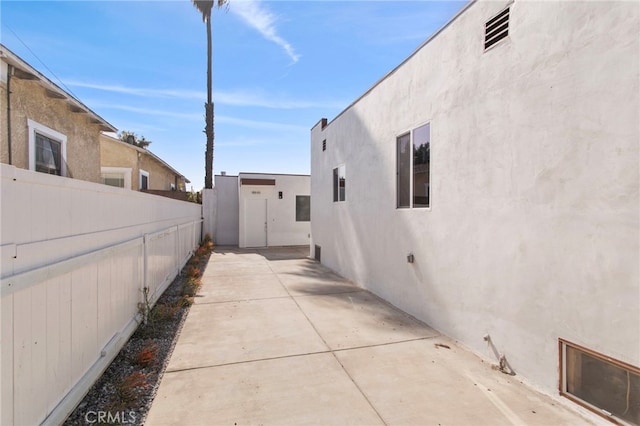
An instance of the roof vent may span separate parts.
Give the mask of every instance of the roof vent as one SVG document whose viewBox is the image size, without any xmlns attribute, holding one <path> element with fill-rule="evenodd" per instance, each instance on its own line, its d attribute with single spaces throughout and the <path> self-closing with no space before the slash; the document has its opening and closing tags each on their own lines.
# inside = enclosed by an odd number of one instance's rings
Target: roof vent
<svg viewBox="0 0 640 426">
<path fill-rule="evenodd" d="M 491 19 L 485 24 L 485 39 L 484 46 L 485 50 L 489 48 L 501 40 L 508 36 L 509 24 L 509 14 L 510 10 L 508 6 L 507 8 Z"/>
</svg>

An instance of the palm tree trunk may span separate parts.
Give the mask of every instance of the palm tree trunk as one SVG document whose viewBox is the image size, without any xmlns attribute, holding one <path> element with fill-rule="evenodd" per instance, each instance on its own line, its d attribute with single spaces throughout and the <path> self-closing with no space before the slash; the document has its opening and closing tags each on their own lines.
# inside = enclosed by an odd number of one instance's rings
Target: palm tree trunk
<svg viewBox="0 0 640 426">
<path fill-rule="evenodd" d="M 207 27 L 207 58 L 208 62 L 207 67 L 207 102 L 205 105 L 205 114 L 206 124 L 205 131 L 207 140 L 206 142 L 205 165 L 205 188 L 209 189 L 213 188 L 213 176 L 214 138 L 214 107 L 212 99 L 212 45 L 211 22 L 211 17 L 210 15 L 206 21 Z"/>
</svg>

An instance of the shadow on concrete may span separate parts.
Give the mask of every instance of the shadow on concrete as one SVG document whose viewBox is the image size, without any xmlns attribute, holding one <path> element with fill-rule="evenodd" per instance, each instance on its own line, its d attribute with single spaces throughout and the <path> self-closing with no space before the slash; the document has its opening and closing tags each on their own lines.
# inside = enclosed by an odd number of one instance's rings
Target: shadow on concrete
<svg viewBox="0 0 640 426">
<path fill-rule="evenodd" d="M 309 258 L 309 246 L 284 246 L 282 247 L 277 247 L 261 248 L 255 249 L 255 253 L 256 252 L 264 257 L 270 261 L 287 260 L 304 259 Z"/>
</svg>

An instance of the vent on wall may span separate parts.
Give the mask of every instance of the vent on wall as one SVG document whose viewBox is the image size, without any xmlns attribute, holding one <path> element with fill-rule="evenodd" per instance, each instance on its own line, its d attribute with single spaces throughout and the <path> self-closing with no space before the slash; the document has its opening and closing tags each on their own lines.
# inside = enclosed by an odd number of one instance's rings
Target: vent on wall
<svg viewBox="0 0 640 426">
<path fill-rule="evenodd" d="M 485 37 L 484 46 L 485 50 L 492 46 L 501 40 L 507 37 L 509 32 L 509 17 L 510 9 L 508 6 L 507 8 L 491 19 L 485 24 Z"/>
<path fill-rule="evenodd" d="M 560 394 L 606 418 L 617 424 L 621 420 L 640 426 L 640 368 L 611 358 L 559 338 L 561 367 L 560 388 Z"/>
<path fill-rule="evenodd" d="M 322 145 L 322 151 L 325 151 L 326 149 L 326 140 L 327 139 L 323 140 Z"/>
</svg>

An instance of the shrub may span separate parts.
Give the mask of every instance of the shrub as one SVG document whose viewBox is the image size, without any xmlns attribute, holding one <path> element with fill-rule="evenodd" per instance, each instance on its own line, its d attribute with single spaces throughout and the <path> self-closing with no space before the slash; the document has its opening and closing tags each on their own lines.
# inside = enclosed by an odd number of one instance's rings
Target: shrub
<svg viewBox="0 0 640 426">
<path fill-rule="evenodd" d="M 134 360 L 135 364 L 136 364 L 144 368 L 155 363 L 158 350 L 157 344 L 153 343 L 149 343 L 142 348 L 136 355 Z"/>
<path fill-rule="evenodd" d="M 182 294 L 189 297 L 194 297 L 197 293 L 198 290 L 200 286 L 200 283 L 195 279 L 191 278 L 184 282 L 183 283 L 182 290 Z"/>
<path fill-rule="evenodd" d="M 119 381 L 115 387 L 120 401 L 125 402 L 131 402 L 137 399 L 137 394 L 139 389 L 145 389 L 149 386 L 145 376 L 142 372 L 134 371 Z"/>
<path fill-rule="evenodd" d="M 198 278 L 200 274 L 200 269 L 194 266 L 189 266 L 186 271 L 187 276 L 191 278 Z"/>
<path fill-rule="evenodd" d="M 149 315 L 149 322 L 153 324 L 165 322 L 172 320 L 175 316 L 177 312 L 177 307 L 172 305 L 158 303 L 152 310 Z"/>
</svg>

